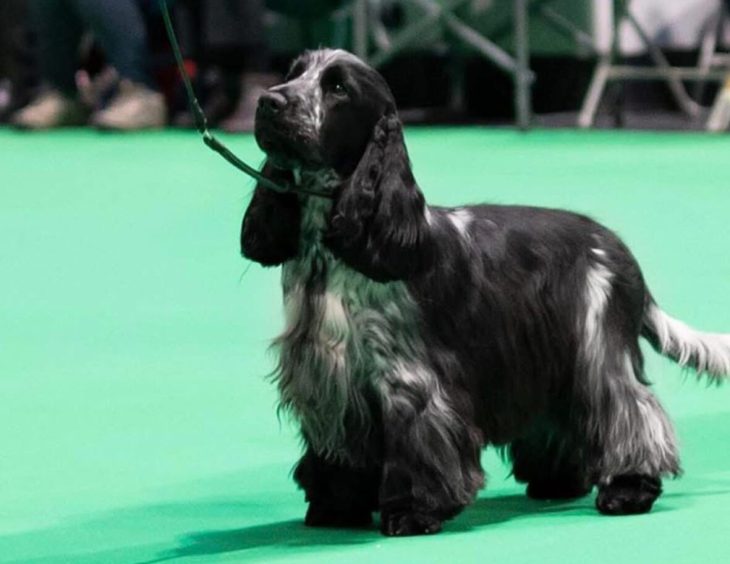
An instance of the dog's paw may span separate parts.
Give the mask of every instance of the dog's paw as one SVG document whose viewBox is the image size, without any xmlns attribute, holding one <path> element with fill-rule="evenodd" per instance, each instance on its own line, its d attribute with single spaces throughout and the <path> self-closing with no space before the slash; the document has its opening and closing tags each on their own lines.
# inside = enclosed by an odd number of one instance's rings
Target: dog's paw
<svg viewBox="0 0 730 564">
<path fill-rule="evenodd" d="M 604 515 L 626 515 L 646 513 L 650 511 L 654 502 L 662 492 L 661 479 L 642 475 L 626 475 L 615 477 L 611 483 L 600 487 L 596 502 L 596 508 Z"/>
<path fill-rule="evenodd" d="M 336 528 L 368 528 L 372 523 L 372 513 L 368 509 L 356 508 L 348 509 L 336 508 L 323 504 L 310 503 L 305 518 L 305 525 L 311 527 Z"/>
<path fill-rule="evenodd" d="M 431 534 L 438 533 L 442 527 L 441 521 L 437 518 L 427 514 L 416 512 L 394 512 L 392 513 L 383 513 L 381 519 L 381 532 L 387 536 L 407 536 Z"/>
</svg>

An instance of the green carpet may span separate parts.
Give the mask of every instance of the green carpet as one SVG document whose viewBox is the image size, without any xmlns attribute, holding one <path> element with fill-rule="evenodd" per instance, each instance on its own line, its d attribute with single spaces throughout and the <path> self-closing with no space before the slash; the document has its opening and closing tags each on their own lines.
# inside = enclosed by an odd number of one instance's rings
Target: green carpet
<svg viewBox="0 0 730 564">
<path fill-rule="evenodd" d="M 305 503 L 288 475 L 300 449 L 291 423 L 276 421 L 274 388 L 264 379 L 273 362 L 265 347 L 281 326 L 278 272 L 247 263 L 238 256 L 238 231 L 252 183 L 205 148 L 194 134 L 172 132 L 111 136 L 84 131 L 20 135 L 3 129 L 0 140 L 0 562 L 45 563 L 238 562 L 387 562 L 696 563 L 730 563 L 730 388 L 707 388 L 655 354 L 647 354 L 648 372 L 677 426 L 682 442 L 685 477 L 666 483 L 666 493 L 649 516 L 606 518 L 594 512 L 592 498 L 565 504 L 529 502 L 493 452 L 484 456 L 491 483 L 474 506 L 446 526 L 442 534 L 428 538 L 384 539 L 374 532 L 308 530 L 301 525 Z M 590 214 L 618 231 L 637 254 L 656 299 L 668 312 L 703 329 L 730 332 L 730 138 L 686 134 L 538 131 L 525 135 L 509 130 L 428 128 L 406 131 L 415 171 L 430 203 L 447 204 L 484 201 L 565 207 Z M 227 138 L 243 157 L 257 163 L 262 158 L 250 136 Z"/>
</svg>

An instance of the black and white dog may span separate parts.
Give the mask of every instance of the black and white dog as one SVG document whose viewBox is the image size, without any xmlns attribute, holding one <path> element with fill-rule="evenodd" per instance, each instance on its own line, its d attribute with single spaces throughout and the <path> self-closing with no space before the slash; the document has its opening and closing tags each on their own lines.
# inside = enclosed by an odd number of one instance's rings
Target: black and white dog
<svg viewBox="0 0 730 564">
<path fill-rule="evenodd" d="M 280 360 L 275 374 L 283 407 L 299 420 L 306 451 L 293 474 L 309 501 L 306 523 L 313 526 L 364 526 L 380 510 L 382 532 L 388 535 L 432 534 L 473 500 L 485 481 L 479 455 L 485 444 L 505 448 L 516 479 L 527 484 L 527 495 L 541 499 L 582 497 L 598 485 L 597 508 L 605 514 L 646 513 L 661 492 L 661 477 L 680 473 L 675 435 L 670 421 L 646 383 L 639 340 L 643 336 L 660 352 L 716 381 L 730 373 L 730 335 L 703 334 L 666 315 L 652 299 L 633 255 L 614 233 L 584 216 L 558 210 L 486 205 L 445 208 L 427 206 L 412 174 L 393 97 L 379 73 L 344 51 L 322 50 L 306 53 L 296 61 L 284 83 L 269 90 L 259 101 L 255 137 L 267 156 L 264 174 L 293 190 L 284 194 L 257 187 L 242 224 L 242 255 L 266 266 L 281 265 L 287 328 L 276 342 Z M 297 187 L 328 193 L 331 198 L 297 194 Z"/>
</svg>

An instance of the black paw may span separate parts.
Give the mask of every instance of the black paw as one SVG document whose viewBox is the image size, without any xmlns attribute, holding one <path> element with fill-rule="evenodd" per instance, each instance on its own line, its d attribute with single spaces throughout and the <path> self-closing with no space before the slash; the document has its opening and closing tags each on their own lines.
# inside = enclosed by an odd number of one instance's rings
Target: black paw
<svg viewBox="0 0 730 564">
<path fill-rule="evenodd" d="M 646 513 L 651 510 L 654 502 L 662 492 L 661 479 L 643 475 L 625 475 L 615 477 L 610 484 L 601 486 L 596 500 L 596 507 L 602 513 L 608 515 L 626 515 Z"/>
<path fill-rule="evenodd" d="M 539 500 L 565 500 L 579 498 L 589 494 L 592 489 L 591 485 L 582 480 L 558 479 L 553 480 L 539 481 L 530 481 L 526 490 L 526 495 L 532 499 Z"/>
<path fill-rule="evenodd" d="M 395 512 L 382 514 L 381 521 L 381 532 L 387 536 L 408 536 L 430 534 L 438 533 L 442 527 L 441 520 L 433 516 L 427 514 L 416 512 Z"/>
<path fill-rule="evenodd" d="M 372 523 L 372 514 L 370 510 L 359 508 L 353 508 L 349 509 L 337 508 L 322 504 L 310 503 L 305 518 L 305 525 L 312 527 L 353 528 L 368 528 Z"/>
</svg>

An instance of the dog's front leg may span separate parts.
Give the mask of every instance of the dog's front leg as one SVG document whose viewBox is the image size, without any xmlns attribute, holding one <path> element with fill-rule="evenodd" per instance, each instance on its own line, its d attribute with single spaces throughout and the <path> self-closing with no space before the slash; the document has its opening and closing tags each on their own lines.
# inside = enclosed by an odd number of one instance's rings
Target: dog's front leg
<svg viewBox="0 0 730 564">
<path fill-rule="evenodd" d="M 389 536 L 431 534 L 439 531 L 444 520 L 453 517 L 472 501 L 483 482 L 483 473 L 479 461 L 480 435 L 464 416 L 455 409 L 453 400 L 444 390 L 435 374 L 427 367 L 416 364 L 399 363 L 396 369 L 381 382 L 380 389 L 382 395 L 384 440 L 384 465 L 380 492 L 381 532 Z"/>
<path fill-rule="evenodd" d="M 297 465 L 293 475 L 296 481 L 305 492 L 306 500 L 309 504 L 305 519 L 305 525 L 315 527 L 335 527 L 356 528 L 369 526 L 372 521 L 372 512 L 377 509 L 379 475 L 377 469 L 354 468 L 346 464 L 332 461 L 316 454 L 310 447 Z"/>
</svg>

